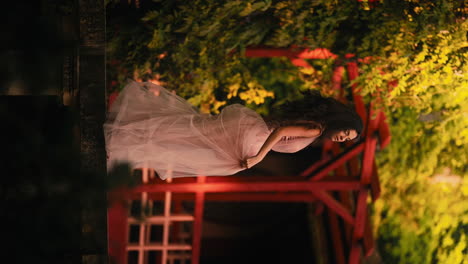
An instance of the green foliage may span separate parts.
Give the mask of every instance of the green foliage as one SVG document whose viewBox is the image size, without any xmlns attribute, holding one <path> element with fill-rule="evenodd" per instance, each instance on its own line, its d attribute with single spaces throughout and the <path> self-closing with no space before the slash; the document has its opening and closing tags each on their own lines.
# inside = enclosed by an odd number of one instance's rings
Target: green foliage
<svg viewBox="0 0 468 264">
<path fill-rule="evenodd" d="M 466 233 L 468 210 L 466 203 L 466 179 L 454 186 L 441 184 L 432 184 L 433 175 L 445 168 L 450 168 L 453 173 L 466 178 L 468 159 L 468 76 L 467 35 L 468 24 L 465 19 L 456 17 L 455 6 L 456 2 L 448 1 L 417 1 L 407 4 L 412 8 L 393 13 L 401 20 L 392 19 L 387 16 L 381 28 L 375 30 L 363 39 L 366 44 L 378 38 L 382 47 L 373 50 L 376 54 L 368 64 L 361 65 L 361 76 L 357 81 L 362 93 L 376 108 L 384 110 L 389 118 L 392 137 L 392 143 L 378 155 L 379 173 L 383 190 L 382 199 L 375 204 L 374 220 L 379 227 L 378 234 L 382 252 L 393 263 L 466 263 L 468 250 Z"/>
<path fill-rule="evenodd" d="M 274 47 L 288 47 L 294 44 L 307 46 L 311 48 L 332 46 L 336 29 L 347 16 L 347 12 L 341 13 L 342 9 L 336 8 L 338 4 L 325 1 L 253 1 L 206 1 L 196 0 L 189 3 L 173 1 L 156 3 L 146 12 L 131 9 L 125 10 L 126 18 L 113 18 L 110 11 L 110 24 L 117 24 L 108 30 L 109 37 L 108 52 L 110 64 L 110 78 L 118 80 L 121 88 L 125 83 L 125 79 L 130 77 L 139 80 L 150 80 L 163 83 L 167 88 L 177 90 L 178 94 L 187 98 L 205 112 L 217 112 L 222 105 L 236 101 L 246 104 L 253 108 L 265 113 L 267 108 L 260 106 L 274 97 L 273 93 L 253 77 L 251 63 L 242 57 L 246 46 L 267 45 Z M 346 3 L 350 8 L 342 10 L 359 10 L 358 3 Z M 302 82 L 312 84 L 311 80 L 303 80 Z M 295 71 L 297 76 L 297 68 L 289 71 Z"/>
<path fill-rule="evenodd" d="M 464 180 L 456 186 L 445 183 L 437 183 L 433 181 L 410 182 L 404 179 L 392 179 L 384 178 L 382 184 L 386 184 L 384 197 L 375 203 L 374 209 L 382 214 L 374 219 L 380 227 L 378 231 L 381 254 L 391 263 L 466 263 L 468 250 L 466 233 L 468 226 L 468 205 L 466 201 L 468 194 L 468 180 Z M 394 184 L 390 181 L 399 181 Z"/>
</svg>

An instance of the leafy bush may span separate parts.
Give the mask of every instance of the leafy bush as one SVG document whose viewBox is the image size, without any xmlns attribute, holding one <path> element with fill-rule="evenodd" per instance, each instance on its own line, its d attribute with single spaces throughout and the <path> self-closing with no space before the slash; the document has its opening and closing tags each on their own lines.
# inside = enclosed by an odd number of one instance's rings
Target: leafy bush
<svg viewBox="0 0 468 264">
<path fill-rule="evenodd" d="M 466 52 L 468 45 L 466 34 L 468 23 L 464 17 L 448 12 L 454 8 L 455 2 L 447 1 L 418 1 L 409 9 L 399 13 L 407 17 L 396 23 L 387 17 L 379 30 L 374 31 L 366 37 L 364 43 L 377 39 L 381 40 L 381 47 L 367 64 L 361 65 L 361 76 L 357 81 L 362 93 L 376 108 L 384 110 L 389 118 L 393 142 L 377 156 L 380 177 L 383 191 L 381 199 L 375 204 L 374 221 L 379 228 L 378 232 L 381 249 L 386 259 L 391 259 L 391 263 L 468 263 L 468 250 L 466 232 L 468 213 L 468 206 L 465 201 L 468 185 L 466 178 L 468 170 L 468 74 L 468 57 Z M 458 180 L 454 185 L 443 183 L 434 183 L 434 175 L 446 168 L 450 168 L 455 175 L 449 176 Z"/>
<path fill-rule="evenodd" d="M 338 24 L 346 18 L 346 14 L 337 14 L 341 11 L 327 1 L 206 1 L 196 0 L 187 4 L 183 1 L 158 2 L 147 6 L 147 11 L 122 7 L 117 4 L 110 4 L 109 20 L 111 25 L 108 31 L 109 37 L 108 54 L 110 65 L 110 79 L 117 79 L 119 88 L 125 85 L 125 79 L 130 77 L 139 80 L 151 80 L 161 82 L 169 89 L 176 89 L 178 93 L 206 112 L 210 111 L 216 113 L 221 106 L 234 101 L 241 102 L 255 108 L 274 96 L 271 89 L 264 86 L 253 76 L 254 66 L 259 64 L 243 57 L 246 46 L 266 45 L 273 47 L 289 47 L 293 44 L 311 47 L 331 47 Z M 290 86 L 297 85 L 302 87 L 306 84 L 312 84 L 311 78 L 305 78 L 300 85 L 296 80 L 290 81 L 288 76 L 284 82 Z M 289 76 L 297 76 L 297 69 L 285 62 L 283 68 L 290 72 L 295 72 Z M 359 10 L 359 3 L 349 3 L 350 10 Z M 278 67 L 278 61 L 267 64 Z M 261 111 L 266 112 L 267 107 L 260 107 Z M 118 16 L 119 12 L 125 12 L 125 16 Z M 284 72 L 278 76 L 285 76 Z M 276 68 L 270 67 L 270 71 Z"/>
</svg>

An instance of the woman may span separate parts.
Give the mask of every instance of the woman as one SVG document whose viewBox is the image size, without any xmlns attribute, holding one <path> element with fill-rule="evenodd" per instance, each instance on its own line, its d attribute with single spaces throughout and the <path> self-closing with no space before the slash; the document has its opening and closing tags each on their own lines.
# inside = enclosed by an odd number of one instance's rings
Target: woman
<svg viewBox="0 0 468 264">
<path fill-rule="evenodd" d="M 362 132 L 362 121 L 354 111 L 333 99 L 310 94 L 306 99 L 305 103 L 289 105 L 278 118 L 287 121 L 273 122 L 269 127 L 257 113 L 239 104 L 227 106 L 217 115 L 202 114 L 182 98 L 155 84 L 130 81 L 120 94 L 111 107 L 104 128 L 108 158 L 108 170 L 118 163 L 127 162 L 134 168 L 154 168 L 161 179 L 202 175 L 209 176 L 231 175 L 243 169 L 250 168 L 262 160 L 270 150 L 288 153 L 297 152 L 315 141 L 325 138 L 340 142 L 355 139 Z"/>
</svg>

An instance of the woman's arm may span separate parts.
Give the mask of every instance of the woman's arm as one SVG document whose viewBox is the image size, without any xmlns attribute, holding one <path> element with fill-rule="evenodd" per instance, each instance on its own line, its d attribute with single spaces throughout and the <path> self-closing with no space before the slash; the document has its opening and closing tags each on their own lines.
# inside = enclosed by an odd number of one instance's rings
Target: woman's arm
<svg viewBox="0 0 468 264">
<path fill-rule="evenodd" d="M 306 127 L 300 126 L 288 126 L 286 127 L 280 127 L 274 130 L 269 136 L 265 142 L 260 149 L 256 156 L 246 159 L 245 164 L 241 164 L 246 168 L 250 168 L 261 161 L 266 155 L 281 138 L 285 136 L 296 137 L 315 137 L 321 134 L 320 129 L 311 129 Z"/>
</svg>

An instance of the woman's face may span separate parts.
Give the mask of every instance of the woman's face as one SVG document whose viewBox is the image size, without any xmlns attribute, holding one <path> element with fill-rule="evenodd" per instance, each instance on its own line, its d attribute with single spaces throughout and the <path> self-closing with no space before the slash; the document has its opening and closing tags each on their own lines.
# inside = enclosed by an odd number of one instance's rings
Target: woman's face
<svg viewBox="0 0 468 264">
<path fill-rule="evenodd" d="M 331 140 L 335 142 L 342 142 L 351 140 L 355 139 L 358 135 L 358 133 L 353 129 L 347 129 L 335 133 L 330 136 Z"/>
</svg>

